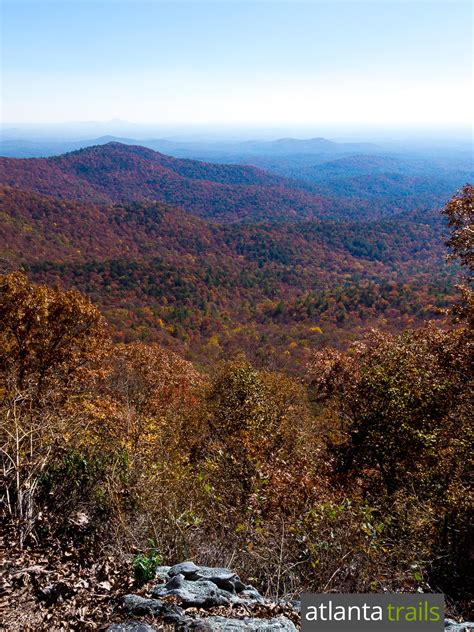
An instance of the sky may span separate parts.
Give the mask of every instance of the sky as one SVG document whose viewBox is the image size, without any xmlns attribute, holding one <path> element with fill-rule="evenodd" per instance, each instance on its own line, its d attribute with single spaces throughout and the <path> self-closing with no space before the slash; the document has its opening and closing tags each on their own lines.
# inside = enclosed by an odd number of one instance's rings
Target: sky
<svg viewBox="0 0 474 632">
<path fill-rule="evenodd" d="M 123 119 L 137 123 L 184 124 L 260 124 L 461 125 L 470 124 L 474 110 L 473 81 L 473 4 L 469 1 L 386 1 L 294 0 L 273 2 L 261 0 L 205 2 L 198 0 L 190 2 L 87 0 L 1 0 L 2 45 L 1 50 L 1 116 L 3 124 Z"/>
</svg>

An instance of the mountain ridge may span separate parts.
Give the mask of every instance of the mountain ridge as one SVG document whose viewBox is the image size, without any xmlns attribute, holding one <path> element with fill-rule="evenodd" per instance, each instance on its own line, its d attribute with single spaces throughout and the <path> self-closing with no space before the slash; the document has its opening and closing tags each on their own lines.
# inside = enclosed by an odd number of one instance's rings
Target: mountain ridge
<svg viewBox="0 0 474 632">
<path fill-rule="evenodd" d="M 295 188 L 290 188 L 288 180 L 253 167 L 216 164 L 193 160 L 173 158 L 143 147 L 112 143 L 82 149 L 56 157 L 20 159 L 0 157 L 0 183 L 61 198 L 103 203 L 121 203 L 135 201 L 157 200 L 181 207 L 199 216 L 226 222 L 297 218 L 306 219 L 331 215 L 348 216 L 348 204 L 337 202 L 327 197 Z"/>
</svg>

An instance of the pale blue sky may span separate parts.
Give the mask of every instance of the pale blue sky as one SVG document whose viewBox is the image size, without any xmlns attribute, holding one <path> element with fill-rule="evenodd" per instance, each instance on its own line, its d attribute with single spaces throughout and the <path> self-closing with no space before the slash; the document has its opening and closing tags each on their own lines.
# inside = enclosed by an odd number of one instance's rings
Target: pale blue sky
<svg viewBox="0 0 474 632">
<path fill-rule="evenodd" d="M 472 70 L 472 2 L 414 1 L 298 1 L 194 2 L 58 0 L 53 2 L 14 0 L 2 0 L 2 117 L 4 122 L 51 122 L 121 118 L 137 122 L 213 124 L 280 123 L 432 124 L 469 123 L 474 108 Z"/>
</svg>

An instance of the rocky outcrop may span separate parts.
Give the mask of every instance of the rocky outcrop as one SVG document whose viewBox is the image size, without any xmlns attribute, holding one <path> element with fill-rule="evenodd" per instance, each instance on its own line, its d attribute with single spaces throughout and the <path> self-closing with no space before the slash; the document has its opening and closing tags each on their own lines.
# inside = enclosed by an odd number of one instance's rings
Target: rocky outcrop
<svg viewBox="0 0 474 632">
<path fill-rule="evenodd" d="M 265 599 L 253 586 L 245 584 L 234 571 L 226 568 L 216 568 L 196 565 L 191 560 L 171 567 L 163 566 L 156 570 L 157 584 L 151 589 L 149 598 L 131 594 L 123 597 L 120 604 L 121 611 L 132 618 L 143 617 L 156 619 L 158 623 L 173 625 L 178 632 L 216 632 L 224 630 L 230 632 L 296 632 L 295 622 L 299 620 L 297 603 L 283 602 L 276 603 Z M 108 628 L 109 632 L 148 632 L 155 628 L 132 620 L 126 623 L 113 625 Z"/>
<path fill-rule="evenodd" d="M 165 571 L 166 567 L 161 567 L 159 578 L 167 580 L 164 585 L 155 587 L 152 591 L 152 597 L 158 599 L 170 597 L 175 597 L 184 608 L 194 607 L 199 608 L 212 608 L 220 606 L 241 605 L 247 605 L 255 603 L 264 603 L 264 599 L 253 586 L 244 584 L 235 572 L 222 568 L 197 567 L 193 562 L 186 562 L 169 568 Z M 163 576 L 163 572 L 168 574 Z"/>
<path fill-rule="evenodd" d="M 130 621 L 109 626 L 108 632 L 151 632 L 161 629 L 160 624 L 174 625 L 177 632 L 295 632 L 299 629 L 300 601 L 272 601 L 265 598 L 252 586 L 244 583 L 235 572 L 229 569 L 199 566 L 190 560 L 174 566 L 161 566 L 156 571 L 156 582 L 147 598 L 131 594 L 122 598 L 120 605 L 121 610 L 126 616 L 130 616 Z M 457 623 L 447 618 L 445 622 L 445 632 L 474 632 L 474 623 Z M 156 618 L 157 625 L 135 621 L 136 617 Z"/>
<path fill-rule="evenodd" d="M 212 616 L 207 618 L 190 620 L 184 623 L 182 627 L 178 627 L 179 630 L 187 631 L 202 632 L 274 632 L 278 631 L 283 632 L 296 632 L 296 628 L 290 620 L 283 616 L 265 620 L 260 618 L 232 619 L 232 618 L 217 616 Z"/>
</svg>

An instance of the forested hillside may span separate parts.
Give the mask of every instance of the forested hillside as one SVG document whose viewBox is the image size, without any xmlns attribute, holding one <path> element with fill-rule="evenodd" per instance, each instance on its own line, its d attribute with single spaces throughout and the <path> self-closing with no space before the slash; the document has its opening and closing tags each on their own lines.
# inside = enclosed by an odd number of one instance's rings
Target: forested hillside
<svg viewBox="0 0 474 632">
<path fill-rule="evenodd" d="M 448 168 L 425 162 L 410 164 L 394 158 L 357 155 L 321 163 L 311 155 L 255 156 L 251 154 L 231 155 L 228 159 L 241 162 L 250 161 L 268 170 L 234 164 L 218 164 L 196 160 L 173 158 L 144 147 L 112 142 L 86 148 L 60 156 L 28 159 L 0 158 L 0 183 L 64 199 L 103 203 L 127 203 L 131 201 L 160 201 L 183 208 L 195 215 L 223 223 L 329 218 L 358 219 L 380 218 L 403 212 L 439 209 L 457 187 L 462 186 L 470 176 L 469 169 L 454 168 L 448 160 Z M 209 160 L 220 159 L 211 152 Z"/>
<path fill-rule="evenodd" d="M 439 318 L 452 295 L 454 268 L 445 263 L 443 241 L 446 229 L 439 213 L 404 213 L 388 219 L 360 221 L 317 220 L 216 224 L 160 202 L 138 202 L 115 205 L 63 200 L 6 186 L 0 189 L 0 231 L 2 246 L 0 253 L 8 267 L 23 266 L 33 280 L 77 288 L 94 299 L 113 326 L 117 339 L 159 341 L 196 359 L 209 361 L 244 349 L 255 361 L 294 368 L 312 349 L 329 343 L 342 347 L 374 325 L 396 331 L 429 318 Z"/>
<path fill-rule="evenodd" d="M 61 156 L 45 159 L 22 159 L 0 158 L 0 182 L 23 189 L 66 199 L 97 202 L 124 202 L 157 200 L 181 207 L 196 215 L 225 222 L 294 218 L 301 219 L 328 215 L 335 216 L 351 215 L 351 209 L 324 197 L 290 187 L 286 180 L 251 167 L 214 165 L 197 161 L 174 159 L 145 148 L 114 143 L 87 148 Z"/>
</svg>

